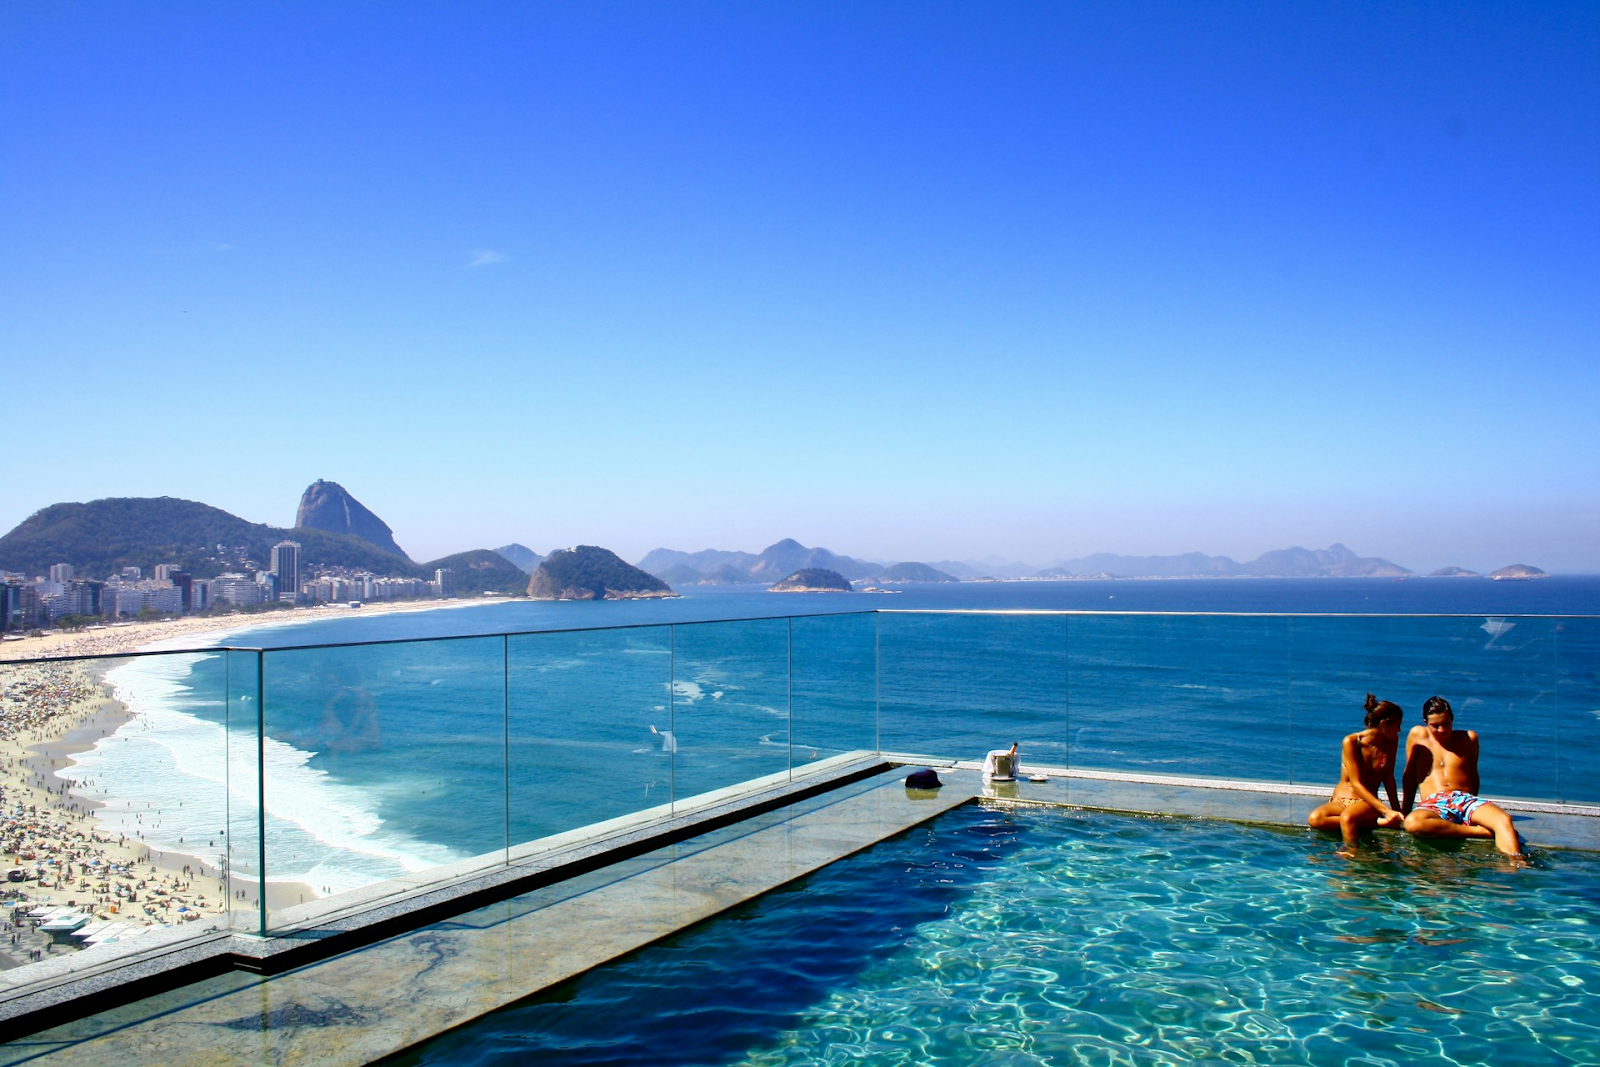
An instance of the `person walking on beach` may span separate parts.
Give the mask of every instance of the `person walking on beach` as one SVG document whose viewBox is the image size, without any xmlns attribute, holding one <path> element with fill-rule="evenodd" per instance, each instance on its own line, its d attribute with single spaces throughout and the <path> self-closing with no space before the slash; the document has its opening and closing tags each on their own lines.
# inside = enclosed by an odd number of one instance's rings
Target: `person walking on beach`
<svg viewBox="0 0 1600 1067">
<path fill-rule="evenodd" d="M 1405 830 L 1420 837 L 1493 838 L 1499 851 L 1518 861 L 1524 858 L 1523 847 L 1510 815 L 1497 805 L 1477 797 L 1480 786 L 1478 766 L 1479 738 L 1475 731 L 1454 729 L 1452 708 L 1445 698 L 1435 695 L 1427 700 L 1423 709 L 1424 724 L 1412 728 L 1407 738 L 1404 789 Z M 1412 805 L 1420 791 L 1421 800 Z"/>
<path fill-rule="evenodd" d="M 1379 826 L 1392 827 L 1401 825 L 1403 816 L 1398 806 L 1395 772 L 1402 708 L 1391 702 L 1378 700 L 1369 692 L 1364 705 L 1365 729 L 1344 737 L 1341 748 L 1341 776 L 1330 800 L 1309 813 L 1308 824 L 1313 829 L 1339 832 L 1344 840 L 1339 855 L 1352 855 L 1361 831 Z M 1389 804 L 1385 805 L 1377 794 L 1380 784 L 1388 790 Z"/>
</svg>

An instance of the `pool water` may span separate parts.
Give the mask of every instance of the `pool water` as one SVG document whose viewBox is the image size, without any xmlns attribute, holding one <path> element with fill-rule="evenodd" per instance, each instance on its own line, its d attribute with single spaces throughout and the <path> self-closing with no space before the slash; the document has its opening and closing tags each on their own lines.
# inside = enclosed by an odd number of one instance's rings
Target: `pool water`
<svg viewBox="0 0 1600 1067">
<path fill-rule="evenodd" d="M 1600 1064 L 1600 853 L 1546 851 L 1531 869 L 1515 870 L 1482 843 L 1439 845 L 1384 833 L 1352 861 L 1334 855 L 1334 839 L 1300 831 L 1192 819 L 967 806 L 698 927 L 407 1052 L 397 1062 L 437 1064 L 779 1065 L 1162 1064 L 1514 1065 Z"/>
</svg>

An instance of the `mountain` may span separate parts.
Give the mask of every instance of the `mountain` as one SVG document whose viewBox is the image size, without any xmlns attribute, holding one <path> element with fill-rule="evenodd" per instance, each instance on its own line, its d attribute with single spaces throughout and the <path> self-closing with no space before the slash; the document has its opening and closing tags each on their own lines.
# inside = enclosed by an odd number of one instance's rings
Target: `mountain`
<svg viewBox="0 0 1600 1067">
<path fill-rule="evenodd" d="M 1041 576 L 1080 576 L 1107 575 L 1115 577 L 1190 577 L 1235 576 L 1244 573 L 1239 564 L 1227 557 L 1215 557 L 1196 552 L 1172 556 L 1126 556 L 1109 553 L 1100 553 L 1074 560 L 1063 561 L 1042 572 Z"/>
<path fill-rule="evenodd" d="M 756 579 L 746 572 L 738 568 L 733 563 L 724 563 L 703 575 L 698 584 L 719 585 L 758 584 Z"/>
<path fill-rule="evenodd" d="M 454 595 L 474 595 L 490 592 L 519 597 L 525 593 L 529 575 L 498 552 L 485 549 L 477 549 L 451 555 L 422 565 L 423 576 L 431 578 L 436 569 L 449 569 L 452 573 Z"/>
<path fill-rule="evenodd" d="M 904 583 L 954 583 L 959 581 L 957 577 L 921 563 L 909 562 L 893 565 L 879 572 L 870 579 L 876 582 L 891 584 Z"/>
<path fill-rule="evenodd" d="M 881 566 L 835 554 L 824 548 L 809 548 L 792 539 L 787 538 L 766 548 L 760 555 L 757 563 L 750 567 L 750 574 L 759 580 L 771 581 L 781 576 L 792 576 L 797 570 L 825 570 L 835 572 L 847 578 L 865 578 L 881 570 Z"/>
<path fill-rule="evenodd" d="M 686 585 L 702 584 L 705 580 L 706 576 L 687 564 L 678 563 L 650 573 L 669 585 L 675 587 Z"/>
<path fill-rule="evenodd" d="M 409 559 L 393 538 L 391 528 L 337 483 L 319 479 L 308 487 L 302 495 L 297 512 L 296 527 L 358 537 L 387 552 Z"/>
<path fill-rule="evenodd" d="M 822 568 L 805 568 L 783 578 L 769 587 L 769 592 L 852 592 L 853 588 L 849 580 L 836 571 Z"/>
<path fill-rule="evenodd" d="M 493 550 L 498 554 L 526 573 L 531 574 L 545 557 L 518 543 L 513 543 Z"/>
<path fill-rule="evenodd" d="M 625 562 L 607 549 L 581 545 L 571 549 L 554 551 L 540 563 L 527 583 L 527 595 L 536 599 L 582 599 L 586 600 L 667 597 L 676 595 L 669 586 L 658 578 Z"/>
<path fill-rule="evenodd" d="M 882 569 L 882 565 L 835 554 L 824 548 L 809 548 L 792 539 L 785 539 L 767 547 L 759 556 L 744 552 L 707 549 L 693 553 L 661 548 L 653 550 L 638 563 L 639 568 L 662 578 L 670 568 L 684 566 L 708 578 L 714 578 L 713 584 L 730 584 L 740 581 L 768 583 L 802 569 L 831 569 L 853 579 L 869 577 Z M 743 574 L 743 579 L 732 578 L 734 573 Z"/>
<path fill-rule="evenodd" d="M 1114 577 L 1214 577 L 1246 576 L 1263 577 L 1403 577 L 1413 573 L 1408 569 L 1378 557 L 1360 557 L 1342 544 L 1334 544 L 1327 549 L 1313 551 L 1298 547 L 1268 552 L 1249 563 L 1240 564 L 1226 556 L 1211 556 L 1197 552 L 1174 556 L 1129 556 L 1101 553 L 1079 559 L 1064 561 L 1041 573 L 1040 577 L 1106 575 Z"/>
<path fill-rule="evenodd" d="M 708 574 L 724 566 L 730 566 L 748 576 L 750 566 L 758 561 L 758 557 L 748 552 L 709 549 L 691 553 L 662 548 L 658 548 L 647 554 L 637 565 L 648 572 L 659 576 L 664 569 L 678 565 L 686 566 L 701 574 Z"/>
<path fill-rule="evenodd" d="M 731 564 L 725 563 L 705 574 L 686 563 L 676 563 L 656 571 L 649 572 L 675 588 L 688 585 L 711 586 L 759 584 L 751 575 Z"/>
<path fill-rule="evenodd" d="M 140 566 L 147 574 L 157 563 L 175 564 L 202 578 L 252 565 L 267 567 L 272 545 L 285 539 L 300 542 L 302 568 L 324 565 L 366 570 L 384 576 L 420 576 L 421 572 L 410 560 L 379 549 L 364 539 L 312 529 L 284 529 L 253 523 L 201 502 L 162 497 L 158 498 L 110 498 L 84 503 L 57 503 L 35 513 L 0 539 L 0 568 L 32 575 L 45 574 L 52 563 L 71 562 L 83 576 L 103 578 L 127 566 Z"/>
<path fill-rule="evenodd" d="M 139 566 L 147 576 L 157 564 L 174 564 L 202 579 L 225 572 L 269 567 L 271 546 L 283 540 L 298 541 L 303 575 L 325 567 L 369 572 L 384 577 L 432 578 L 435 568 L 452 569 L 457 595 L 472 595 L 486 591 L 522 593 L 527 577 L 486 549 L 463 553 L 421 565 L 377 547 L 363 538 L 308 528 L 285 529 L 251 522 L 201 502 L 164 497 L 156 498 L 111 498 L 84 503 L 57 503 L 37 512 L 0 539 L 0 569 L 42 576 L 53 563 L 71 562 L 81 576 L 102 579 L 128 566 Z"/>
<path fill-rule="evenodd" d="M 1408 569 L 1379 558 L 1359 557 L 1344 545 L 1337 543 L 1324 550 L 1311 551 L 1298 547 L 1266 553 L 1245 566 L 1245 574 L 1261 577 L 1305 577 L 1318 576 L 1341 577 L 1402 577 L 1414 573 Z"/>
</svg>

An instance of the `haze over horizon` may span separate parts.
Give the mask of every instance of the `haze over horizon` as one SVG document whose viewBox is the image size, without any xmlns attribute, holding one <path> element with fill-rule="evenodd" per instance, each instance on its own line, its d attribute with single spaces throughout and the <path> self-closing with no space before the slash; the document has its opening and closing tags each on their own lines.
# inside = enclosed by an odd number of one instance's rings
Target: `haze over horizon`
<svg viewBox="0 0 1600 1067">
<path fill-rule="evenodd" d="M 113 496 L 180 496 L 283 527 L 313 479 L 336 480 L 386 521 L 418 561 L 476 547 L 603 545 L 634 561 L 654 548 L 759 550 L 785 536 L 860 558 L 928 561 L 996 556 L 1043 565 L 1096 553 L 1231 556 L 1336 543 L 1418 570 L 1531 563 L 1553 573 L 1600 573 L 1600 8 L 1582 5 L 1174 4 L 523 4 L 164 7 L 15 2 L 0 16 L 0 322 L 10 420 L 0 533 L 48 504 Z"/>
</svg>

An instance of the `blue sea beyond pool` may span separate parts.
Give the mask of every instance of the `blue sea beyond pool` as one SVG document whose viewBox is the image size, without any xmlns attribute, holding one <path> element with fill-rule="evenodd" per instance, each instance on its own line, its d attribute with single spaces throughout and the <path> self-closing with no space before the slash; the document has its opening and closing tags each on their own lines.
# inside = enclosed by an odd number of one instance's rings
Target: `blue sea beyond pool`
<svg viewBox="0 0 1600 1067">
<path fill-rule="evenodd" d="M 246 630 L 232 643 L 269 652 L 204 652 L 126 660 L 110 678 L 137 718 L 66 770 L 108 829 L 141 834 L 149 846 L 223 863 L 228 829 L 252 834 L 256 761 L 266 768 L 267 877 L 336 893 L 845 752 L 871 750 L 971 759 L 1017 740 L 1026 764 L 1331 785 L 1338 773 L 1338 738 L 1359 726 L 1366 692 L 1399 702 L 1415 723 L 1423 699 L 1441 692 L 1482 736 L 1485 794 L 1600 804 L 1600 578 L 1552 578 L 1526 582 L 1450 579 L 1072 581 L 913 586 L 900 595 L 707 592 L 669 601 L 535 603 L 526 601 Z M 951 610 L 1092 612 L 1087 614 L 923 614 Z M 336 649 L 296 647 L 422 638 L 429 641 Z M 253 854 L 233 854 L 234 870 L 252 875 Z M 252 741 L 259 714 L 269 740 L 258 754 Z"/>
</svg>

